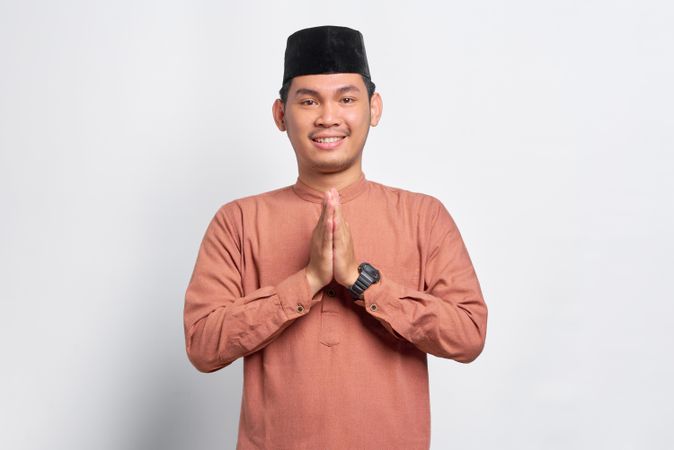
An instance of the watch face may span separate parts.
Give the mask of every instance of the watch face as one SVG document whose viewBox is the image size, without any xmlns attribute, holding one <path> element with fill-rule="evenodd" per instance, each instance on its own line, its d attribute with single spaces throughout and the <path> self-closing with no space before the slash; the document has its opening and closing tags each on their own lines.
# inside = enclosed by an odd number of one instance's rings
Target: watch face
<svg viewBox="0 0 674 450">
<path fill-rule="evenodd" d="M 365 272 L 374 279 L 374 283 L 378 281 L 380 277 L 380 274 L 378 270 L 373 266 L 366 262 L 363 262 L 359 267 L 360 271 L 364 271 Z"/>
</svg>

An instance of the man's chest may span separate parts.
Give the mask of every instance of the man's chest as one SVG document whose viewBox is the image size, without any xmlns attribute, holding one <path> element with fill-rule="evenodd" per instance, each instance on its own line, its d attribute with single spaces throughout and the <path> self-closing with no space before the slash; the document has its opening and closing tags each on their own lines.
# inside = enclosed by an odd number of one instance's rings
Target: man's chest
<svg viewBox="0 0 674 450">
<path fill-rule="evenodd" d="M 311 241 L 320 216 L 321 204 L 312 204 L 301 208 L 268 208 L 248 217 L 242 224 L 241 243 L 241 255 L 244 272 L 245 284 L 252 287 L 274 284 L 289 274 L 308 264 L 311 252 Z M 413 215 L 391 208 L 367 208 L 344 204 L 343 215 L 349 226 L 355 257 L 358 262 L 367 261 L 396 281 L 414 288 L 420 288 L 419 279 L 425 257 L 425 237 Z"/>
</svg>

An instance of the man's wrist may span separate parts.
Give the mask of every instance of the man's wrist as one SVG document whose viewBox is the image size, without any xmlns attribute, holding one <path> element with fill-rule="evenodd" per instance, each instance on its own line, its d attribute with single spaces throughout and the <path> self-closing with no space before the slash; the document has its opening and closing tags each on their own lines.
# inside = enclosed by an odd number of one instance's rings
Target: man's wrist
<svg viewBox="0 0 674 450">
<path fill-rule="evenodd" d="M 347 282 L 346 287 L 349 288 L 355 284 L 355 283 L 359 277 L 360 274 L 358 270 L 357 265 L 351 272 L 351 276 L 347 280 Z"/>
<path fill-rule="evenodd" d="M 305 269 L 305 272 L 307 280 L 310 290 L 312 298 L 316 295 L 316 294 L 322 287 L 316 277 L 314 277 L 312 272 L 308 269 Z"/>
<path fill-rule="evenodd" d="M 358 299 L 363 300 L 364 291 L 368 289 L 373 284 L 379 282 L 380 276 L 378 269 L 367 262 L 360 263 L 357 268 L 358 275 L 348 287 L 349 291 L 351 291 L 352 297 L 354 300 Z"/>
</svg>

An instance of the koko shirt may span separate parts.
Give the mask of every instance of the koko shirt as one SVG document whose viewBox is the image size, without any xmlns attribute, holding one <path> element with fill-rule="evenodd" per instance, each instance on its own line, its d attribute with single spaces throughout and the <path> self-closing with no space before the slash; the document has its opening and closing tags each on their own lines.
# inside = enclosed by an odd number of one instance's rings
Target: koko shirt
<svg viewBox="0 0 674 450">
<path fill-rule="evenodd" d="M 184 329 L 188 359 L 201 372 L 214 372 L 242 357 L 244 374 L 237 445 L 238 450 L 259 449 L 428 449 L 430 445 L 430 412 L 427 354 L 464 363 L 472 362 L 482 351 L 486 339 L 487 309 L 474 268 L 455 221 L 436 197 L 369 181 L 362 172 L 359 180 L 339 191 L 343 214 L 350 227 L 357 262 L 368 262 L 380 271 L 381 279 L 364 291 L 364 300 L 353 301 L 350 292 L 333 280 L 312 297 L 304 271 L 309 261 L 311 236 L 320 214 L 324 193 L 303 183 L 299 178 L 293 185 L 230 201 L 219 208 L 206 229 L 185 296 Z"/>
</svg>

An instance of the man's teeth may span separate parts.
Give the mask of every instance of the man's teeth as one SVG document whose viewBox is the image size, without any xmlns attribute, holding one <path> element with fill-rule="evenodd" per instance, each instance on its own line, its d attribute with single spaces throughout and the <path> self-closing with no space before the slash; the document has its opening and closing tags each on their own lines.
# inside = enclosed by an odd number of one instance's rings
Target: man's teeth
<svg viewBox="0 0 674 450">
<path fill-rule="evenodd" d="M 342 137 L 328 137 L 326 138 L 319 138 L 313 139 L 316 141 L 320 143 L 330 143 L 335 142 L 342 139 Z"/>
</svg>

